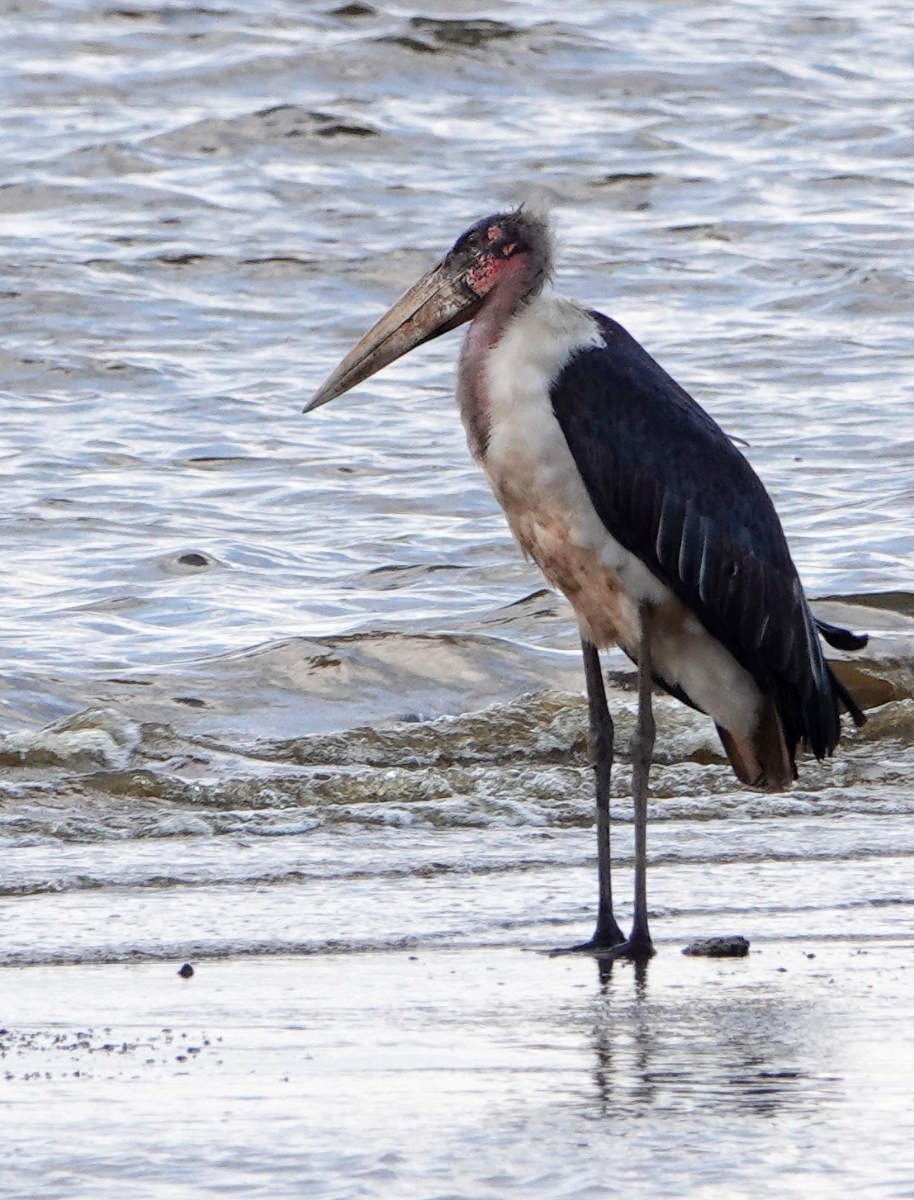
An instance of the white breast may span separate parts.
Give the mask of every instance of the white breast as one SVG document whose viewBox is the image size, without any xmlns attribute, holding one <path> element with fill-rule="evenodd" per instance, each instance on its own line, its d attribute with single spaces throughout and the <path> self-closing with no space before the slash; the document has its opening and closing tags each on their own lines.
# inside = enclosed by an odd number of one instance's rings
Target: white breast
<svg viewBox="0 0 914 1200">
<path fill-rule="evenodd" d="M 640 638 L 639 604 L 649 602 L 658 612 L 652 649 L 658 670 L 668 682 L 680 685 L 693 701 L 732 731 L 748 734 L 756 723 L 761 696 L 753 680 L 720 643 L 711 637 L 652 572 L 612 537 L 595 510 L 552 407 L 549 388 L 575 351 L 603 344 L 598 325 L 580 306 L 556 297 L 538 297 L 513 317 L 500 340 L 483 359 L 489 436 L 479 457 L 521 549 L 535 560 L 551 583 L 565 593 L 575 610 L 582 635 L 600 648 L 617 642 L 635 659 Z"/>
<path fill-rule="evenodd" d="M 577 575 L 587 570 L 589 589 L 582 578 L 580 594 L 569 596 L 580 617 L 587 618 L 586 595 L 596 587 L 594 573 L 615 575 L 624 611 L 616 614 L 626 626 L 608 640 L 622 639 L 630 648 L 637 645 L 637 626 L 630 623 L 642 599 L 659 606 L 671 597 L 668 589 L 610 535 L 594 509 L 551 405 L 550 387 L 574 351 L 603 343 L 596 323 L 582 308 L 566 300 L 540 297 L 516 316 L 486 362 L 490 426 L 484 465 L 494 489 L 524 547 L 567 594 L 568 569 Z M 588 630 L 598 645 L 606 641 L 599 627 Z"/>
</svg>

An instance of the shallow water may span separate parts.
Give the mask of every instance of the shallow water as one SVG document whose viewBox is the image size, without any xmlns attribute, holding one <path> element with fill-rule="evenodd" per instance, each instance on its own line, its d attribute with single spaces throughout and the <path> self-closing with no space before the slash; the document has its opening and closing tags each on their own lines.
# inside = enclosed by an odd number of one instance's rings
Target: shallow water
<svg viewBox="0 0 914 1200">
<path fill-rule="evenodd" d="M 35 1136 L 12 1136 L 18 1152 L 8 1167 L 6 1194 L 55 1196 L 116 1196 L 126 1184 L 138 1199 L 192 1195 L 449 1196 L 542 1196 L 578 1200 L 608 1196 L 757 1196 L 761 1181 L 774 1180 L 783 1197 L 846 1196 L 850 1187 L 878 1196 L 909 1196 L 912 1167 L 910 940 L 873 949 L 806 941 L 767 943 L 740 963 L 666 956 L 651 965 L 646 980 L 622 965 L 601 976 L 594 961 L 547 958 L 504 947 L 206 962 L 188 982 L 157 966 L 32 967 L 5 1008 L 16 1030 L 0 1033 L 6 1093 Z"/>
<path fill-rule="evenodd" d="M 602 1196 L 612 1180 L 628 1194 L 911 1194 L 899 1075 L 913 1049 L 896 1014 L 909 1012 L 914 805 L 914 538 L 911 425 L 914 19 L 903 5 L 663 4 L 580 5 L 558 16 L 546 5 L 405 5 L 109 6 L 25 2 L 0 15 L 6 127 L 0 146 L 0 352 L 3 587 L 0 591 L 0 952 L 10 999 L 5 1049 L 23 1169 L 7 1193 L 52 1196 L 186 1195 L 233 1183 L 240 1195 L 450 1195 Z M 662 956 L 639 993 L 631 975 L 519 953 L 587 936 L 593 912 L 593 834 L 578 647 L 567 608 L 520 558 L 466 447 L 451 397 L 457 335 L 437 341 L 313 416 L 299 409 L 358 334 L 479 215 L 534 193 L 553 202 L 560 246 L 556 287 L 620 318 L 746 449 L 775 499 L 817 612 L 872 634 L 867 651 L 838 667 L 872 715 L 829 764 L 802 763 L 799 786 L 783 797 L 739 790 L 704 719 L 662 700 L 650 846 L 653 925 Z M 113 1083 L 61 1083 L 48 1038 L 115 1023 L 123 986 L 126 1023 L 151 1037 L 141 995 L 189 957 L 226 983 L 200 1005 L 219 1025 L 260 1029 L 231 1067 L 240 1123 L 193 1125 L 193 1149 L 168 1122 L 185 1076 L 137 1069 Z M 300 989 L 335 1015 L 309 1086 L 282 1098 L 281 1070 Z M 410 985 L 411 951 L 483 985 L 492 971 L 516 990 L 506 1011 L 485 988 L 475 1015 Z M 80 1100 L 73 1136 L 100 1140 L 103 1111 L 124 1105 L 79 1193 L 86 1156 L 54 1150 L 43 1117 Z M 693 965 L 677 953 L 691 936 L 738 931 L 754 940 L 750 964 Z M 628 764 L 621 754 L 613 801 L 622 916 L 629 916 Z M 346 1040 L 359 1021 L 393 1048 L 368 1090 Z M 607 657 L 623 751 L 634 710 L 629 667 Z M 479 1049 L 482 1064 L 449 1077 L 440 1047 Z M 282 1136 L 304 1111 L 323 1131 L 305 1151 Z M 621 1123 L 624 1164 L 603 1146 L 606 1113 Z M 841 1148 L 865 1127 L 876 1151 L 849 1161 Z M 383 1149 L 390 1126 L 416 1128 L 409 1151 Z M 684 1053 L 719 1030 L 734 1054 Z M 346 999 L 361 976 L 388 999 Z M 210 1071 L 195 1096 L 214 1104 L 221 1076 Z M 161 1022 L 191 1020 L 169 991 Z M 837 998 L 850 960 L 856 1009 Z M 693 1173 L 696 1153 L 720 1146 L 707 1173 Z M 137 1181 L 131 1126 L 147 1145 Z M 772 956 L 800 977 L 781 990 Z M 846 1057 L 823 1033 L 848 1027 Z M 76 1071 L 106 1054 L 91 1038 Z M 398 1040 L 399 1021 L 415 1021 L 416 1042 Z M 235 1157 L 228 1138 L 265 1146 Z M 552 1043 L 571 1048 L 552 1076 Z"/>
</svg>

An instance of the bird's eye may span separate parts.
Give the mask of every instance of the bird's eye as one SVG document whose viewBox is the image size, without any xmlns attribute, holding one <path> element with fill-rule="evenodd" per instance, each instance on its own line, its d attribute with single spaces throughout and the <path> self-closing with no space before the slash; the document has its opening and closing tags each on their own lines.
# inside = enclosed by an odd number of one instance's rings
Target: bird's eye
<svg viewBox="0 0 914 1200">
<path fill-rule="evenodd" d="M 451 253 L 463 253 L 467 252 L 476 253 L 480 250 L 482 243 L 482 238 L 479 230 L 475 227 L 468 230 L 457 239 L 452 248 Z"/>
</svg>

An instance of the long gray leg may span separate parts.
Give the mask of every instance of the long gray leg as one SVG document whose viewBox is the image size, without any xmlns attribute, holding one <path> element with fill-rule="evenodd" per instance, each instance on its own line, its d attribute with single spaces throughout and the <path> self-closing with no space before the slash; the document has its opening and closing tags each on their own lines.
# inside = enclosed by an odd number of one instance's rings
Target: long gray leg
<svg viewBox="0 0 914 1200">
<path fill-rule="evenodd" d="M 646 879 L 646 848 L 648 784 L 655 738 L 655 725 L 652 710 L 651 609 L 646 603 L 640 606 L 641 631 L 638 678 L 638 717 L 631 744 L 631 752 L 633 771 L 632 788 L 635 852 L 634 883 L 634 913 L 632 930 L 627 945 L 627 956 L 642 959 L 650 957 L 654 952 L 648 926 Z"/>
<path fill-rule="evenodd" d="M 601 959 L 609 961 L 619 958 L 627 958 L 643 964 L 655 953 L 649 930 L 646 891 L 646 844 L 648 783 L 655 736 L 655 728 L 652 710 L 651 611 L 649 605 L 641 604 L 639 611 L 641 629 L 638 668 L 638 715 L 631 745 L 631 753 L 633 770 L 632 787 L 635 845 L 635 877 L 633 926 L 629 938 L 617 944 L 608 943 L 603 950 L 597 945 L 584 946 L 580 949 L 592 949 L 600 954 Z"/>
<path fill-rule="evenodd" d="M 578 952 L 601 952 L 621 944 L 625 940 L 613 913 L 611 877 L 610 830 L 610 784 L 614 750 L 614 725 L 608 708 L 598 652 L 595 646 L 582 638 L 582 648 L 589 709 L 589 750 L 594 770 L 596 803 L 598 866 L 598 911 L 596 928 L 592 937 L 588 942 L 552 951 L 556 954 Z"/>
<path fill-rule="evenodd" d="M 624 938 L 613 912 L 611 876 L 610 821 L 610 783 L 614 752 L 614 725 L 608 708 L 598 651 L 591 643 L 582 639 L 582 647 L 589 708 L 589 748 L 594 769 L 595 783 L 598 864 L 598 890 L 599 894 L 597 924 L 589 946 L 595 949 L 614 946 L 623 942 Z"/>
</svg>

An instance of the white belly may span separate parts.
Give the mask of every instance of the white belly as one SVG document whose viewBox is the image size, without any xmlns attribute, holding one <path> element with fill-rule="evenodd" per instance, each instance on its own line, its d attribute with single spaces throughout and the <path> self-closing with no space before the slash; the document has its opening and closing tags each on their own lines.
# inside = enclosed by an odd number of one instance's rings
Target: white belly
<svg viewBox="0 0 914 1200">
<path fill-rule="evenodd" d="M 750 675 L 644 564 L 611 536 L 594 508 L 551 406 L 549 387 L 575 349 L 602 343 L 598 327 L 585 311 L 570 302 L 541 296 L 518 314 L 486 360 L 486 397 L 488 408 L 488 437 L 481 461 L 518 543 L 574 606 L 582 636 L 600 648 L 617 643 L 636 661 L 640 639 L 639 605 L 646 602 L 654 609 L 651 649 L 656 671 L 668 684 L 680 686 L 690 699 L 726 728 L 748 737 L 757 725 L 762 696 Z"/>
</svg>

